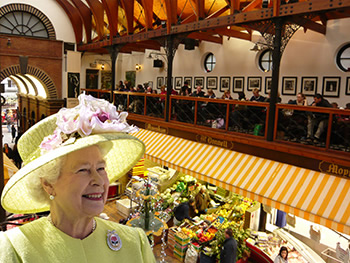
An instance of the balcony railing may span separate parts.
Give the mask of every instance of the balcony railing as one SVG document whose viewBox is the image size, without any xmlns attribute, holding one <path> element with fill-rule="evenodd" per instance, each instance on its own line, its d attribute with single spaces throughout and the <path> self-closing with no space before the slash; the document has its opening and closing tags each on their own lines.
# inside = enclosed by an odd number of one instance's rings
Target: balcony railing
<svg viewBox="0 0 350 263">
<path fill-rule="evenodd" d="M 269 103 L 263 103 L 233 100 L 213 99 L 171 95 L 169 103 L 169 114 L 168 119 L 170 123 L 175 123 L 191 127 L 213 130 L 219 132 L 232 134 L 250 136 L 264 140 L 267 136 Z M 274 128 L 274 141 L 286 143 L 292 145 L 299 145 L 313 149 L 337 152 L 350 152 L 350 111 L 329 108 L 289 105 L 290 104 L 276 104 L 276 116 Z M 165 121 L 166 95 L 129 92 L 114 92 L 114 102 L 119 111 L 125 110 L 132 114 L 146 116 L 150 119 Z M 94 90 L 84 90 L 89 94 L 102 98 L 106 98 L 106 91 Z M 319 135 L 318 139 L 313 136 Z"/>
</svg>

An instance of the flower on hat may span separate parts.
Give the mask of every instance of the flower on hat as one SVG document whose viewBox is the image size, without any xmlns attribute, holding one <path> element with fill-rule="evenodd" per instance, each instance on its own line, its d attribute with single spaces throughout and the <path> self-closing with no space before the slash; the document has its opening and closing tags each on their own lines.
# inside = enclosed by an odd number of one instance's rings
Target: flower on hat
<svg viewBox="0 0 350 263">
<path fill-rule="evenodd" d="M 52 135 L 50 135 L 44 138 L 40 146 L 42 151 L 50 151 L 59 147 L 71 138 L 85 137 L 93 134 L 97 134 L 115 132 L 133 133 L 138 131 L 138 127 L 127 124 L 126 120 L 128 113 L 124 112 L 118 113 L 114 105 L 105 100 L 95 98 L 90 95 L 85 95 L 84 93 L 79 96 L 79 105 L 73 108 L 62 108 L 57 114 L 57 122 L 56 120 L 57 127 Z"/>
</svg>

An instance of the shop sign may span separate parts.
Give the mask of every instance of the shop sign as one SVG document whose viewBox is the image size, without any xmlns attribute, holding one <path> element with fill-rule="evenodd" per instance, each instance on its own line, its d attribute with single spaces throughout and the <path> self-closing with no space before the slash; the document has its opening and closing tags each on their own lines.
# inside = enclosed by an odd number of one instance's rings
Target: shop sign
<svg viewBox="0 0 350 263">
<path fill-rule="evenodd" d="M 145 129 L 161 133 L 166 134 L 168 134 L 168 128 L 159 126 L 160 125 L 154 125 L 147 123 L 145 127 Z"/>
<path fill-rule="evenodd" d="M 339 176 L 343 177 L 350 178 L 350 168 L 345 166 L 338 165 L 333 163 L 328 163 L 324 161 L 321 161 L 319 164 L 319 170 L 322 172 Z"/>
<path fill-rule="evenodd" d="M 208 144 L 225 148 L 230 149 L 234 148 L 233 147 L 233 143 L 230 141 L 222 140 L 213 138 L 208 136 L 202 135 L 197 134 L 196 138 L 197 142 L 204 143 Z"/>
</svg>

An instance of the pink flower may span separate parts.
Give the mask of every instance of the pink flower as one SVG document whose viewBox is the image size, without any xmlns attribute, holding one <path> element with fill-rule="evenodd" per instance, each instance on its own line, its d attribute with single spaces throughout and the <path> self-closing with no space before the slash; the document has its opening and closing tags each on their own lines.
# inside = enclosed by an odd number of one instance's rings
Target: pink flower
<svg viewBox="0 0 350 263">
<path fill-rule="evenodd" d="M 128 113 L 124 112 L 118 113 L 115 106 L 107 101 L 102 99 L 97 99 L 89 95 L 81 94 L 79 97 L 79 105 L 74 108 L 62 108 L 57 114 L 57 122 L 56 120 L 57 127 L 53 135 L 51 135 L 45 138 L 40 146 L 43 150 L 51 150 L 60 146 L 65 140 L 69 139 L 71 135 L 75 137 L 77 132 L 82 137 L 92 134 L 115 132 L 121 132 L 130 133 L 138 131 L 138 128 L 134 126 L 130 126 L 126 121 Z"/>
<path fill-rule="evenodd" d="M 56 129 L 53 134 L 46 137 L 44 139 L 40 145 L 40 148 L 44 151 L 50 151 L 58 147 L 62 144 L 61 131 L 58 129 Z"/>
</svg>

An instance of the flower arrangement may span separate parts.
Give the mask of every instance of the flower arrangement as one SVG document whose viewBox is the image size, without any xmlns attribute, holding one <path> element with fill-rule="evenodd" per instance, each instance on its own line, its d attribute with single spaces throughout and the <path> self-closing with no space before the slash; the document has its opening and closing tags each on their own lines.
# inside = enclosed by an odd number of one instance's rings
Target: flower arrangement
<svg viewBox="0 0 350 263">
<path fill-rule="evenodd" d="M 124 112 L 118 113 L 114 105 L 105 100 L 95 98 L 90 95 L 81 94 L 78 98 L 79 100 L 79 105 L 73 108 L 62 108 L 57 114 L 57 122 L 56 120 L 57 127 L 52 135 L 45 137 L 40 146 L 42 151 L 51 151 L 66 143 L 73 142 L 80 137 L 85 137 L 93 134 L 97 134 L 115 132 L 133 133 L 138 131 L 138 127 L 127 124 L 126 120 L 128 113 Z"/>
</svg>

